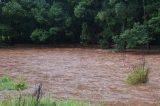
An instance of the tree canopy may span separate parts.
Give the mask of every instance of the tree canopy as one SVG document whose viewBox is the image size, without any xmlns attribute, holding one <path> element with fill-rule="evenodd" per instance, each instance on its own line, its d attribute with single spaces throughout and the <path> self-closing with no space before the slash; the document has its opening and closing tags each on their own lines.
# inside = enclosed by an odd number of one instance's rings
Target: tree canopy
<svg viewBox="0 0 160 106">
<path fill-rule="evenodd" d="M 109 48 L 113 45 L 116 45 L 116 48 L 120 49 L 133 48 L 149 44 L 155 44 L 159 45 L 160 39 L 160 0 L 4 0 L 6 1 L 0 4 L 0 42 L 11 43 L 23 43 L 54 44 L 58 44 L 75 43 L 79 44 L 86 45 L 94 44 L 99 45 L 104 48 Z"/>
</svg>

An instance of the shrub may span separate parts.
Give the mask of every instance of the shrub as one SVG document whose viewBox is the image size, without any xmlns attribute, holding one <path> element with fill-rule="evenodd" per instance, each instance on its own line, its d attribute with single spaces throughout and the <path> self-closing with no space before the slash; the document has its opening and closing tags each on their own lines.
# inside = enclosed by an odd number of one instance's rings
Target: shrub
<svg viewBox="0 0 160 106">
<path fill-rule="evenodd" d="M 148 76 L 149 68 L 145 65 L 141 65 L 139 66 L 138 66 L 134 68 L 132 73 L 130 73 L 127 79 L 127 83 L 131 85 L 141 84 L 142 83 L 146 83 L 148 80 Z"/>
</svg>

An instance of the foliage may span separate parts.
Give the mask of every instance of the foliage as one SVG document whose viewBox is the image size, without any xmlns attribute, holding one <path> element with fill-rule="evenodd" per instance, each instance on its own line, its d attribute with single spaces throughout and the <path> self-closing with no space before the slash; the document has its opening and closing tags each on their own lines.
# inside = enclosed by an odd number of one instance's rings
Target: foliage
<svg viewBox="0 0 160 106">
<path fill-rule="evenodd" d="M 113 33 L 108 29 L 106 29 L 98 35 L 100 36 L 99 40 L 100 38 L 99 43 L 102 48 L 110 48 L 112 41 L 112 39 L 111 39 L 113 35 Z"/>
<path fill-rule="evenodd" d="M 6 0 L 5 3 L 1 4 L 0 5 L 0 42 L 11 43 L 50 43 L 55 44 L 64 43 L 62 44 L 71 43 L 84 43 L 85 45 L 92 44 L 98 44 L 104 48 L 109 48 L 116 44 L 118 49 L 132 48 L 147 44 L 147 43 L 151 44 L 154 43 L 148 39 L 153 38 L 155 42 L 160 42 L 160 37 L 156 37 L 160 34 L 159 27 L 160 18 L 159 13 L 160 1 L 158 0 L 111 0 L 49 0 Z M 1 26 L 7 26 L 9 29 L 4 30 Z M 139 25 L 135 25 L 135 23 L 140 23 Z M 144 35 L 141 37 L 139 36 Z"/>
<path fill-rule="evenodd" d="M 24 81 L 20 81 L 18 82 L 17 80 L 17 82 L 12 79 L 11 77 L 7 76 L 3 76 L 0 80 L 0 91 L 5 90 L 24 90 L 27 86 L 25 82 Z"/>
<path fill-rule="evenodd" d="M 41 29 L 37 29 L 33 31 L 31 35 L 31 39 L 36 42 L 39 43 L 39 42 L 43 42 L 49 37 L 49 33 L 46 31 Z"/>
<path fill-rule="evenodd" d="M 99 11 L 96 17 L 96 19 L 103 22 L 106 21 L 107 14 L 108 13 L 104 11 L 100 11 L 100 13 Z"/>
<path fill-rule="evenodd" d="M 49 13 L 48 13 L 50 18 L 56 21 L 60 21 L 64 19 L 65 15 L 65 12 L 64 11 L 61 3 L 57 3 L 55 2 L 51 7 L 49 11 Z"/>
<path fill-rule="evenodd" d="M 79 3 L 75 8 L 74 12 L 76 17 L 84 17 L 86 15 L 86 11 L 87 7 L 89 7 L 93 1 L 94 0 L 83 0 L 79 2 Z"/>
<path fill-rule="evenodd" d="M 15 88 L 14 83 L 15 83 L 10 77 L 6 76 L 4 76 L 4 77 L 0 79 L 0 91 L 5 90 L 15 90 Z"/>
<path fill-rule="evenodd" d="M 160 32 L 160 16 L 155 17 L 151 18 L 148 22 L 148 25 L 151 30 L 150 32 L 153 34 L 159 34 Z"/>
<path fill-rule="evenodd" d="M 83 23 L 82 28 L 82 35 L 80 36 L 81 40 L 81 44 L 84 45 L 90 44 L 89 43 L 91 39 L 90 40 L 90 35 L 88 34 L 90 34 L 88 30 L 88 27 L 87 23 Z"/>
<path fill-rule="evenodd" d="M 125 32 L 118 36 L 116 36 L 113 38 L 117 45 L 118 50 L 119 49 L 123 49 L 122 50 L 126 48 L 134 48 L 140 45 L 147 44 L 149 41 L 150 40 L 149 37 L 146 27 L 143 25 L 135 24 L 132 29 L 128 30 L 125 31 Z"/>
<path fill-rule="evenodd" d="M 31 96 L 26 96 L 28 97 L 20 97 L 16 99 L 17 98 L 10 98 L 12 97 L 7 98 L 1 102 L 0 101 L 0 106 L 37 106 L 37 102 L 36 98 L 35 98 Z M 86 103 L 78 102 L 70 100 L 64 101 L 57 101 L 53 99 L 45 97 L 41 98 L 38 102 L 38 106 L 90 106 L 90 104 Z"/>
<path fill-rule="evenodd" d="M 139 66 L 134 68 L 132 73 L 129 74 L 127 80 L 126 80 L 128 84 L 134 85 L 137 84 L 146 83 L 148 80 L 148 76 L 149 68 L 145 65 L 141 65 Z"/>
<path fill-rule="evenodd" d="M 11 2 L 6 3 L 4 7 L 2 9 L 3 14 L 10 15 L 10 16 L 19 15 L 23 15 L 24 10 L 23 10 L 21 5 L 17 2 L 13 1 L 9 1 Z"/>
<path fill-rule="evenodd" d="M 23 90 L 27 88 L 26 82 L 21 80 L 21 81 L 16 82 L 15 85 L 14 85 L 16 90 Z"/>
<path fill-rule="evenodd" d="M 123 2 L 118 2 L 120 3 L 116 3 L 115 8 L 115 12 L 117 16 L 121 18 L 125 18 L 126 14 L 126 4 Z"/>
</svg>

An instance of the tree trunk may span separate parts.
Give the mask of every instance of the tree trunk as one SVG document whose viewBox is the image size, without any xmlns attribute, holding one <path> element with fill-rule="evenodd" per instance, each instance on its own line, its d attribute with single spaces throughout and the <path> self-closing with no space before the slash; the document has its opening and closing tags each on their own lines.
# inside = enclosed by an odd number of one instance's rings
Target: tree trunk
<svg viewBox="0 0 160 106">
<path fill-rule="evenodd" d="M 143 4 L 142 3 L 143 7 L 143 20 L 145 21 L 146 16 L 145 5 L 145 0 L 142 0 Z"/>
</svg>

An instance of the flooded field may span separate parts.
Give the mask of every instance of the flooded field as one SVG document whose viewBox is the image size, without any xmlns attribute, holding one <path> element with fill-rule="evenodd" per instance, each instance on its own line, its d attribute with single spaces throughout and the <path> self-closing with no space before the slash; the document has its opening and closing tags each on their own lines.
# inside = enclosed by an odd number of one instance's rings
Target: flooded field
<svg viewBox="0 0 160 106">
<path fill-rule="evenodd" d="M 32 88 L 36 84 L 42 82 L 44 91 L 55 98 L 60 99 L 71 99 L 88 101 L 95 102 L 99 102 L 118 103 L 125 104 L 127 103 L 132 104 L 136 104 L 142 106 L 160 106 L 160 53 L 144 53 L 146 54 L 129 52 L 124 54 L 125 53 L 114 53 L 110 51 L 106 50 L 96 49 L 68 48 L 15 48 L 11 49 L 0 49 L 0 77 L 4 74 L 8 74 L 15 78 L 22 78 L 26 80 Z M 149 82 L 146 84 L 138 85 L 134 86 L 130 86 L 125 83 L 126 78 L 133 66 L 142 62 L 143 55 L 150 69 L 149 76 Z M 2 96 L 1 91 L 0 96 Z M 5 95 L 5 93 L 2 94 Z"/>
</svg>

